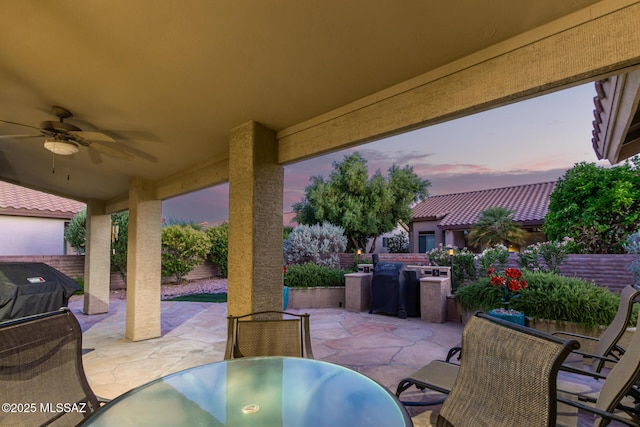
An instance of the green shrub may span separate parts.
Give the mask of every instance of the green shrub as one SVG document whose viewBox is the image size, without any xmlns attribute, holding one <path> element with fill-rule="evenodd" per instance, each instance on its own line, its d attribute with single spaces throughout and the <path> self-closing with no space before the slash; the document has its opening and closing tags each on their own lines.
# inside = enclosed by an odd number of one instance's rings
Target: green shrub
<svg viewBox="0 0 640 427">
<path fill-rule="evenodd" d="M 576 278 L 569 278 L 552 273 L 523 271 L 523 277 L 528 283 L 527 289 L 520 292 L 520 296 L 511 300 L 511 308 L 524 312 L 528 316 L 533 318 L 565 321 L 581 323 L 588 326 L 609 325 L 615 316 L 619 303 L 619 296 L 606 289 L 584 280 Z M 500 289 L 490 285 L 488 278 L 483 278 L 457 290 L 456 297 L 462 306 L 468 309 L 486 311 L 502 306 Z M 638 309 L 629 324 L 635 325 Z"/>
<path fill-rule="evenodd" d="M 628 236 L 623 248 L 630 254 L 635 254 L 636 256 L 629 267 L 630 272 L 631 271 L 633 279 L 633 283 L 640 284 L 640 231 Z"/>
<path fill-rule="evenodd" d="M 452 292 L 455 293 L 456 289 L 466 282 L 477 279 L 477 270 L 475 264 L 475 255 L 465 248 L 461 249 L 454 249 L 453 259 L 449 256 L 448 252 L 450 248 L 440 247 L 431 250 L 428 254 L 429 260 L 431 265 L 452 267 Z"/>
<path fill-rule="evenodd" d="M 178 283 L 182 282 L 184 276 L 196 266 L 202 263 L 205 259 L 211 248 L 211 244 L 205 232 L 193 228 L 189 226 L 172 225 L 162 228 L 162 275 L 166 277 L 175 276 Z"/>
<path fill-rule="evenodd" d="M 211 249 L 209 253 L 209 259 L 212 263 L 217 265 L 220 273 L 222 277 L 228 277 L 228 223 L 223 223 L 221 225 L 207 229 L 206 233 L 211 243 Z"/>
<path fill-rule="evenodd" d="M 284 285 L 291 287 L 322 287 L 345 286 L 345 279 L 344 275 L 349 272 L 344 270 L 336 269 L 312 263 L 305 263 L 303 264 L 295 264 L 288 266 L 284 275 Z"/>
<path fill-rule="evenodd" d="M 64 231 L 64 238 L 78 254 L 84 254 L 86 246 L 86 209 L 83 209 L 73 217 Z"/>
<path fill-rule="evenodd" d="M 325 265 L 334 268 L 339 266 L 339 253 L 344 252 L 347 246 L 347 239 L 344 235 L 344 228 L 325 222 L 322 224 L 318 224 L 309 226 L 302 224 L 295 227 L 284 242 L 284 258 L 289 263 L 296 264 L 300 264 L 308 262 L 312 263 Z"/>
<path fill-rule="evenodd" d="M 77 291 L 73 294 L 79 295 L 83 295 L 84 293 L 84 278 L 82 277 L 79 277 L 75 278 L 76 282 L 80 285 L 80 290 Z"/>
<path fill-rule="evenodd" d="M 498 244 L 493 247 L 485 249 L 482 253 L 477 256 L 478 261 L 482 272 L 486 272 L 488 270 L 493 267 L 498 271 L 504 271 L 507 261 L 509 257 L 509 252 L 507 247 L 501 244 Z"/>
<path fill-rule="evenodd" d="M 388 238 L 387 243 L 387 250 L 391 253 L 409 253 L 409 241 L 408 232 L 400 231 Z"/>
</svg>

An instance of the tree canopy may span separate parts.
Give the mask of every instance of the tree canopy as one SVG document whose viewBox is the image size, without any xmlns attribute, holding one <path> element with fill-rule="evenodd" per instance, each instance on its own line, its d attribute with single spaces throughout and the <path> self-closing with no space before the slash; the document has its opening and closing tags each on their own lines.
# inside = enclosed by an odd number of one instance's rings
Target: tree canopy
<svg viewBox="0 0 640 427">
<path fill-rule="evenodd" d="M 294 204 L 293 208 L 296 213 L 296 221 L 301 224 L 311 225 L 327 222 L 344 228 L 350 249 L 366 248 L 368 240 L 373 238 L 374 242 L 369 251 L 375 250 L 375 238 L 380 234 L 392 231 L 400 220 L 409 223 L 411 215 L 411 205 L 426 198 L 428 194 L 427 189 L 430 185 L 429 181 L 419 178 L 410 166 L 400 168 L 394 164 L 388 170 L 388 176 L 384 177 L 379 170 L 369 177 L 365 159 L 358 152 L 345 156 L 343 162 L 334 162 L 332 171 L 328 180 L 321 176 L 311 177 L 311 184 L 305 188 L 305 198 L 300 202 Z"/>
<path fill-rule="evenodd" d="M 546 236 L 552 240 L 562 240 L 565 236 L 573 238 L 578 249 L 586 253 L 624 253 L 623 245 L 628 235 L 637 231 L 640 227 L 640 157 L 635 156 L 623 164 L 609 168 L 597 166 L 593 163 L 582 162 L 575 165 L 559 180 L 554 191 L 550 197 L 550 202 L 543 229 Z"/>
</svg>

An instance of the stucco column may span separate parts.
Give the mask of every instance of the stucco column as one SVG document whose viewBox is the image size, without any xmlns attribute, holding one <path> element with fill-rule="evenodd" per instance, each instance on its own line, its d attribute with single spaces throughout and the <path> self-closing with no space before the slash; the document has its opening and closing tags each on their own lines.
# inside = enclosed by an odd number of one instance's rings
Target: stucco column
<svg viewBox="0 0 640 427">
<path fill-rule="evenodd" d="M 129 215 L 128 238 L 127 275 L 126 328 L 126 337 L 134 341 L 144 340 L 161 336 L 160 310 L 161 276 L 161 201 L 156 199 L 153 185 L 139 178 L 132 178 L 130 182 L 129 197 Z"/>
<path fill-rule="evenodd" d="M 111 216 L 105 213 L 105 206 L 103 202 L 95 201 L 89 201 L 87 205 L 85 258 L 84 271 L 84 299 L 83 310 L 85 314 L 96 314 L 109 312 L 110 285 L 110 254 Z"/>
<path fill-rule="evenodd" d="M 283 167 L 277 163 L 278 150 L 275 132 L 256 122 L 248 122 L 231 130 L 230 135 L 229 170 L 229 214 L 228 291 L 228 314 L 239 315 L 262 310 L 282 310 L 283 240 L 282 208 L 283 188 Z"/>
</svg>

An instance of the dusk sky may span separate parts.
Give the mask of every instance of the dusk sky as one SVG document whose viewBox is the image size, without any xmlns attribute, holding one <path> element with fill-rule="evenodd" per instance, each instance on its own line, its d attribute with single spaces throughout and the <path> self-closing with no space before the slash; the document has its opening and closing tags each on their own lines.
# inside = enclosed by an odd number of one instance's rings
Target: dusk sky
<svg viewBox="0 0 640 427">
<path fill-rule="evenodd" d="M 595 91 L 593 83 L 581 86 L 422 129 L 286 166 L 284 172 L 284 189 L 283 212 L 292 212 L 292 204 L 301 200 L 312 176 L 329 176 L 334 161 L 342 161 L 344 156 L 357 151 L 366 159 L 370 175 L 380 169 L 386 177 L 388 167 L 395 163 L 401 167 L 408 164 L 421 177 L 430 181 L 429 195 L 437 195 L 556 180 L 575 164 L 582 161 L 597 162 L 597 158 L 591 146 L 591 137 Z M 164 201 L 162 205 L 163 218 L 211 223 L 228 218 L 228 183 Z M 598 162 L 605 166 L 609 162 Z"/>
</svg>

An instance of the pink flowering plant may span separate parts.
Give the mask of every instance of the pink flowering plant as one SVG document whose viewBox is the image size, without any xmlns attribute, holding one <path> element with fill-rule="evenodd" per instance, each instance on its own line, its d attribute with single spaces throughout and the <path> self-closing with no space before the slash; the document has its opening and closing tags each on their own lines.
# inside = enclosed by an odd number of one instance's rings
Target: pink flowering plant
<svg viewBox="0 0 640 427">
<path fill-rule="evenodd" d="M 519 269 L 513 268 L 508 268 L 503 271 L 505 272 L 498 272 L 493 266 L 487 270 L 487 277 L 489 277 L 491 285 L 497 287 L 501 288 L 502 294 L 501 298 L 505 309 L 509 310 L 509 305 L 511 298 L 518 297 L 520 291 L 527 288 L 527 283 L 522 277 L 522 273 Z"/>
</svg>

